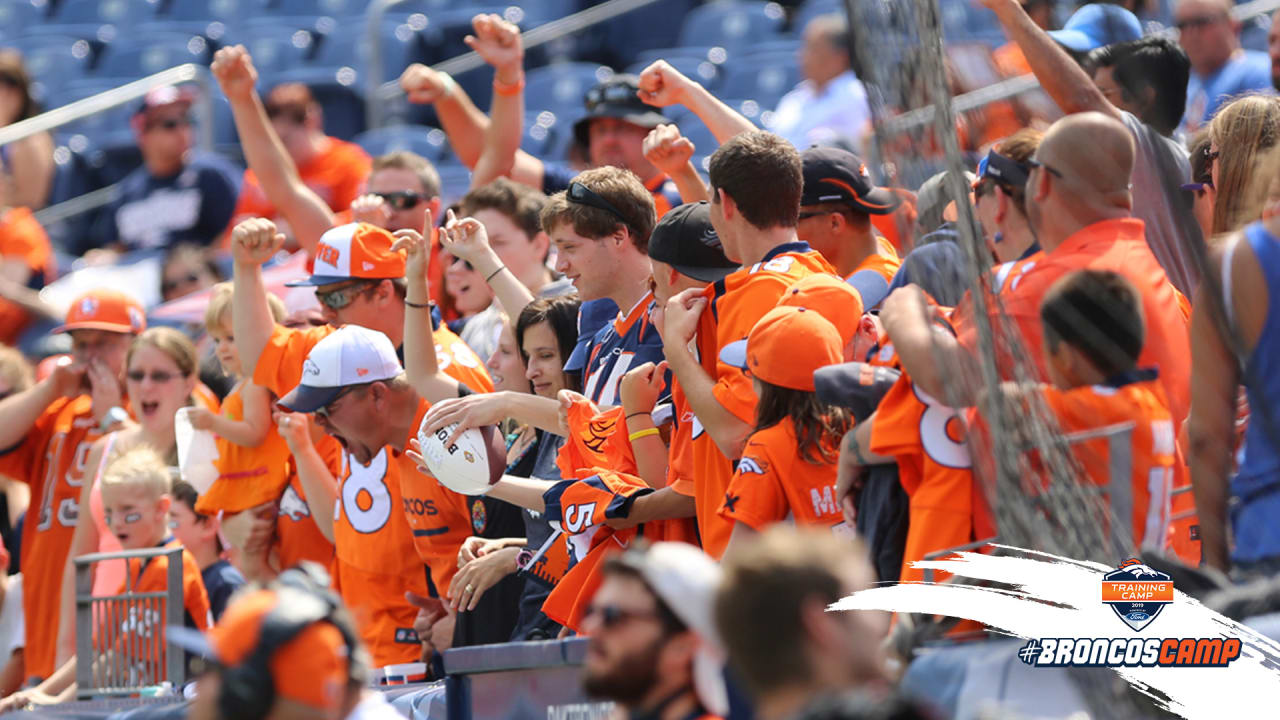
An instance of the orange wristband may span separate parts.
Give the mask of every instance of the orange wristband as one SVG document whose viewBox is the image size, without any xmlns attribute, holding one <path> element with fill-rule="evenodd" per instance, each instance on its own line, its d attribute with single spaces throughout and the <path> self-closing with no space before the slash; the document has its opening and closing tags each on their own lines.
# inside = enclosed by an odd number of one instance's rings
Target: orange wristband
<svg viewBox="0 0 1280 720">
<path fill-rule="evenodd" d="M 522 73 L 520 80 L 516 83 L 512 84 L 501 83 L 495 75 L 493 85 L 493 89 L 496 94 L 504 96 L 513 96 L 522 92 L 525 87 L 525 80 Z"/>
</svg>

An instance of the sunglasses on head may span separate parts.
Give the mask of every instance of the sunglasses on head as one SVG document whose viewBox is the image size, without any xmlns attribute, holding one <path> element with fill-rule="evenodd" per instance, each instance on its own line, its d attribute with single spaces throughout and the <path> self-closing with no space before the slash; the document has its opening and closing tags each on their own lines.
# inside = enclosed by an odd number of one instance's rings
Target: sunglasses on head
<svg viewBox="0 0 1280 720">
<path fill-rule="evenodd" d="M 165 384 L 178 377 L 182 377 L 180 373 L 173 373 L 165 371 L 156 371 L 149 373 L 142 371 L 129 371 L 126 375 L 128 380 L 136 383 L 140 383 L 144 381 L 149 377 L 154 382 L 158 384 Z"/>
<path fill-rule="evenodd" d="M 572 182 L 567 190 L 566 197 L 571 202 L 596 208 L 608 212 L 618 218 L 623 224 L 627 224 L 627 219 L 615 206 L 580 182 Z"/>
<path fill-rule="evenodd" d="M 397 192 L 379 193 L 373 193 L 377 196 L 381 198 L 391 206 L 393 210 L 400 211 L 409 210 L 414 208 L 420 203 L 427 199 L 423 194 L 411 191 L 395 191 Z"/>
<path fill-rule="evenodd" d="M 636 92 L 636 88 L 624 83 L 616 83 L 594 87 L 585 94 L 584 103 L 588 111 L 592 113 L 600 104 L 609 103 L 639 102 Z"/>
<path fill-rule="evenodd" d="M 323 305 L 333 310 L 340 310 L 351 304 L 358 295 L 369 290 L 377 284 L 367 281 L 361 281 L 323 292 L 317 291 L 316 298 Z"/>
</svg>

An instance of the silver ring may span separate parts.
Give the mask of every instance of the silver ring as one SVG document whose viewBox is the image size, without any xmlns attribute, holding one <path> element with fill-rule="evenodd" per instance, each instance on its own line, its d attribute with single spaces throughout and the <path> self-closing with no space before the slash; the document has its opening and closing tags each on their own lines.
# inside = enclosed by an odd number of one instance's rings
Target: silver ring
<svg viewBox="0 0 1280 720">
<path fill-rule="evenodd" d="M 472 593 L 474 590 L 474 586 L 471 584 L 467 584 L 464 589 L 464 592 L 468 593 Z"/>
</svg>

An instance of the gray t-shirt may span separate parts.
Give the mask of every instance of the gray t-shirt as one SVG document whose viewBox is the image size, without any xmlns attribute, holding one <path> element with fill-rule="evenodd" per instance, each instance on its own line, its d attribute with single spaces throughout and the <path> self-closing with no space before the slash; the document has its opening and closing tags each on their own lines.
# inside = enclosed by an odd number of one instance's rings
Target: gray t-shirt
<svg viewBox="0 0 1280 720">
<path fill-rule="evenodd" d="M 1199 270 L 1191 250 L 1193 243 L 1201 243 L 1200 233 L 1192 218 L 1190 193 L 1181 189 L 1182 184 L 1190 182 L 1190 166 L 1187 150 L 1173 140 L 1160 134 L 1130 113 L 1122 111 L 1123 121 L 1135 140 L 1135 160 L 1132 175 L 1133 216 L 1144 221 L 1147 241 L 1154 255 L 1175 287 L 1189 297 L 1199 282 Z"/>
</svg>

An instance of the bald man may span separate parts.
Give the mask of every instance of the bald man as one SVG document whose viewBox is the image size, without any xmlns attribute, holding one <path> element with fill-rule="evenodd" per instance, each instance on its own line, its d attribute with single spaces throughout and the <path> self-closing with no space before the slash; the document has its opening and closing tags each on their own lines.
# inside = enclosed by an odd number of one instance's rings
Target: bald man
<svg viewBox="0 0 1280 720">
<path fill-rule="evenodd" d="M 1179 40 L 1191 63 L 1192 70 L 1187 89 L 1187 103 L 1182 129 L 1190 135 L 1213 116 L 1224 101 L 1243 93 L 1271 88 L 1271 62 L 1265 53 L 1241 48 L 1239 38 L 1241 23 L 1231 16 L 1230 10 L 1234 3 L 1229 0 L 1179 0 L 1174 11 L 1174 22 L 1179 30 Z"/>
<path fill-rule="evenodd" d="M 1179 309 L 1176 292 L 1145 241 L 1143 222 L 1131 217 L 1132 197 L 1127 183 L 1135 160 L 1134 144 L 1124 124 L 1104 114 L 1091 112 L 1070 115 L 1052 124 L 1033 157 L 1026 188 L 1027 218 L 1043 252 L 1021 268 L 1021 275 L 1006 282 L 1000 294 L 1006 316 L 1041 379 L 1046 379 L 1039 308 L 1044 295 L 1059 278 L 1078 269 L 1114 270 L 1128 278 L 1141 292 L 1148 327 L 1147 340 L 1138 367 L 1158 367 L 1177 426 L 1186 418 L 1189 402 L 1190 355 L 1187 324 Z M 959 330 L 958 338 L 930 323 L 924 297 L 919 289 L 909 285 L 894 291 L 883 304 L 880 319 L 905 368 L 920 389 L 952 403 L 974 404 L 981 384 L 977 370 L 977 334 L 970 317 L 952 318 Z M 1002 377 L 1012 379 L 1012 366 L 1001 366 Z M 994 324 L 1005 320 L 994 315 Z"/>
</svg>

